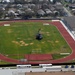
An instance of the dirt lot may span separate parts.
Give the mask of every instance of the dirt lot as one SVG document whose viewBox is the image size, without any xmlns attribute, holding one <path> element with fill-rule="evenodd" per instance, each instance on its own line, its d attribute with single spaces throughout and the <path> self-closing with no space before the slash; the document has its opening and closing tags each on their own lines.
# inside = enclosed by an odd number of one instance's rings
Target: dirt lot
<svg viewBox="0 0 75 75">
<path fill-rule="evenodd" d="M 75 75 L 75 72 L 39 72 L 41 73 L 37 72 L 32 72 L 24 74 L 27 75 Z"/>
</svg>

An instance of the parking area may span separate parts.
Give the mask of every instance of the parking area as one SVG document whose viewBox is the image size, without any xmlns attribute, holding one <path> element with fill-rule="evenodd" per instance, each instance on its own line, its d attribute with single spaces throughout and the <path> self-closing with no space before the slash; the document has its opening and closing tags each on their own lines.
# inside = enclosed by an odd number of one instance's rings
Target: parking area
<svg viewBox="0 0 75 75">
<path fill-rule="evenodd" d="M 69 72 L 71 71 L 67 72 L 31 72 L 24 74 L 27 75 L 75 75 L 75 72 Z"/>
</svg>

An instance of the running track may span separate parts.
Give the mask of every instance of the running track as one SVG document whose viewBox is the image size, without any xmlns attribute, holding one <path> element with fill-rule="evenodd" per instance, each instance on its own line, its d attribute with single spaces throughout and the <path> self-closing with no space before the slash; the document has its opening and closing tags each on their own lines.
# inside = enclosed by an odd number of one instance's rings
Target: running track
<svg viewBox="0 0 75 75">
<path fill-rule="evenodd" d="M 1 54 L 0 55 L 0 60 L 4 60 L 4 61 L 16 64 L 21 64 L 19 63 L 24 64 L 35 64 L 48 63 L 60 63 L 69 61 L 75 59 L 75 42 L 66 30 L 63 26 L 59 21 L 53 21 L 55 22 L 46 22 L 48 23 L 55 25 L 57 27 L 61 34 L 64 38 L 71 48 L 72 49 L 72 53 L 68 56 L 67 57 L 56 60 L 45 61 L 45 62 L 40 61 L 36 62 L 37 61 L 33 62 L 23 62 L 23 63 L 18 60 L 9 58 Z M 45 22 L 47 21 L 39 20 L 27 20 L 23 22 L 28 22 L 26 21 L 30 22 L 28 21 L 37 22 L 41 22 L 45 23 L 43 22 L 47 23 Z M 0 23 L 0 26 L 4 25 L 6 23 L 17 22 L 15 21 L 12 21 L 8 22 L 4 22 Z M 17 21 L 20 22 L 24 20 L 19 20 L 21 21 Z"/>
</svg>

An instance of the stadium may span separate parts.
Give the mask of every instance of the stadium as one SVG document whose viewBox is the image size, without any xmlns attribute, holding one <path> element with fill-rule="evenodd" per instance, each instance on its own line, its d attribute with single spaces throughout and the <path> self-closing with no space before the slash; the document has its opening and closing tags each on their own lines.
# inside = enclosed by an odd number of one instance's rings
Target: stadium
<svg viewBox="0 0 75 75">
<path fill-rule="evenodd" d="M 75 55 L 74 56 L 75 50 L 74 52 L 75 47 L 75 43 L 73 38 L 72 38 L 70 34 L 65 27 L 63 23 L 64 22 L 59 21 L 41 20 L 21 20 L 19 21 L 13 21 L 1 22 L 0 25 L 0 63 L 3 64 L 11 64 L 9 63 L 14 64 L 41 64 L 45 63 L 43 64 L 56 63 L 65 63 L 74 61 Z M 37 40 L 36 37 L 37 34 L 41 34 L 43 38 L 41 40 Z"/>
<path fill-rule="evenodd" d="M 75 20 L 75 0 L 0 0 L 0 75 L 75 75 Z"/>
</svg>

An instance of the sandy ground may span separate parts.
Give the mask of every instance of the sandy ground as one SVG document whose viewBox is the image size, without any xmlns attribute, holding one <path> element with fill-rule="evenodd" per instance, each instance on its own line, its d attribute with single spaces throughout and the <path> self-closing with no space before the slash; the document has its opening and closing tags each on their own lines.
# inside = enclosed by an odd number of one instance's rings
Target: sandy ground
<svg viewBox="0 0 75 75">
<path fill-rule="evenodd" d="M 37 72 L 32 72 L 24 74 L 27 75 L 75 75 L 75 72 L 39 72 L 41 73 Z"/>
</svg>

